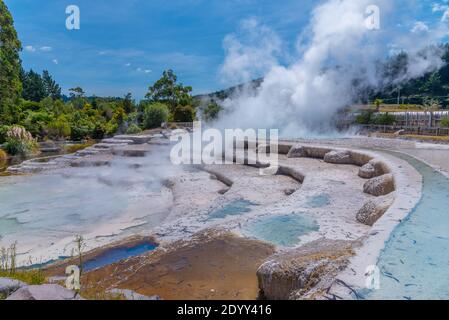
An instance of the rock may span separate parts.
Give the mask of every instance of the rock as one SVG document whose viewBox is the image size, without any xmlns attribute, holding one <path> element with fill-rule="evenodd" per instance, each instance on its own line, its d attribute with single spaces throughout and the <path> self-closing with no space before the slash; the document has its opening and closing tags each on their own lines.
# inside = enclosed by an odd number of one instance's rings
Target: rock
<svg viewBox="0 0 449 320">
<path fill-rule="evenodd" d="M 45 284 L 43 285 L 38 285 L 24 286 L 19 289 L 9 296 L 6 300 L 84 300 L 75 292 L 67 289 L 59 285 L 53 284 Z"/>
<path fill-rule="evenodd" d="M 119 145 L 133 144 L 134 142 L 133 140 L 125 139 L 127 140 L 120 139 L 110 138 L 108 139 L 104 139 L 103 138 L 102 143 L 113 144 L 121 144 Z"/>
<path fill-rule="evenodd" d="M 359 169 L 359 174 L 358 172 L 359 177 L 366 179 L 370 179 L 376 176 L 375 173 L 376 172 L 374 167 L 371 163 L 367 163 Z"/>
<path fill-rule="evenodd" d="M 7 278 L 0 278 L 0 297 L 6 297 L 8 296 L 15 291 L 26 285 L 25 283 L 18 280 Z"/>
<path fill-rule="evenodd" d="M 320 239 L 293 250 L 288 251 L 275 254 L 259 267 L 257 274 L 262 298 L 270 300 L 283 300 L 309 298 L 313 299 L 328 288 L 340 270 L 347 266 L 348 260 L 354 253 L 352 249 L 354 242 L 348 241 Z"/>
<path fill-rule="evenodd" d="M 367 181 L 364 185 L 363 189 L 365 193 L 370 194 L 374 196 L 381 196 L 386 195 L 394 191 L 395 191 L 395 187 L 394 178 L 392 174 L 386 174 L 381 176 L 373 178 Z"/>
<path fill-rule="evenodd" d="M 112 289 L 108 291 L 108 293 L 113 294 L 121 295 L 127 300 L 161 300 L 161 297 L 154 295 L 156 296 L 146 296 L 138 293 L 132 290 L 124 289 Z"/>
<path fill-rule="evenodd" d="M 337 151 L 332 151 L 328 153 L 324 156 L 324 161 L 328 163 L 335 164 L 353 164 L 352 158 L 350 152 L 345 150 L 339 150 Z"/>
<path fill-rule="evenodd" d="M 379 218 L 381 218 L 394 202 L 394 197 L 390 195 L 386 195 L 388 196 L 384 196 L 369 200 L 358 212 L 356 216 L 357 221 L 361 223 L 369 226 L 373 226 L 377 222 Z"/>
<path fill-rule="evenodd" d="M 288 176 L 300 183 L 303 183 L 305 179 L 305 175 L 297 170 L 291 167 L 285 166 L 279 166 L 277 171 L 277 175 L 283 175 Z"/>
<path fill-rule="evenodd" d="M 131 140 L 132 142 L 132 144 L 144 144 L 150 141 L 153 137 L 152 135 L 116 135 L 118 136 L 114 136 L 113 139 L 118 140 Z"/>
<path fill-rule="evenodd" d="M 373 159 L 359 169 L 359 176 L 362 178 L 369 179 L 383 175 L 389 173 L 390 171 L 386 164 L 383 162 L 377 159 Z"/>
<path fill-rule="evenodd" d="M 295 158 L 306 157 L 310 158 L 323 159 L 327 153 L 333 151 L 332 149 L 320 147 L 308 146 L 294 145 L 290 150 L 287 156 L 290 158 Z"/>
<path fill-rule="evenodd" d="M 296 145 L 292 147 L 291 148 L 286 156 L 289 158 L 296 158 L 307 157 L 307 153 L 304 147 L 300 145 Z"/>
<path fill-rule="evenodd" d="M 372 156 L 371 156 L 367 154 L 355 151 L 349 151 L 351 155 L 352 160 L 354 165 L 361 166 L 365 165 L 366 164 L 370 161 L 372 160 Z"/>
<path fill-rule="evenodd" d="M 375 176 L 379 176 L 390 173 L 390 169 L 388 167 L 384 162 L 377 159 L 374 159 L 369 162 L 374 168 L 375 170 Z"/>
</svg>

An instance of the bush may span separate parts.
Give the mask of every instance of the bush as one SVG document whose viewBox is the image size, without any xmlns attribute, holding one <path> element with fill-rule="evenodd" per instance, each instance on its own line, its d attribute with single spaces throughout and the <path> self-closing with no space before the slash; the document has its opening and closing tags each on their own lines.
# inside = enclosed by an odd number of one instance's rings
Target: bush
<svg viewBox="0 0 449 320">
<path fill-rule="evenodd" d="M 21 155 L 23 156 L 34 153 L 38 150 L 38 145 L 35 139 L 33 139 L 32 135 L 22 127 L 16 125 L 11 127 L 8 131 L 6 135 L 6 141 L 4 145 L 4 149 L 11 155 Z"/>
<path fill-rule="evenodd" d="M 363 125 L 370 124 L 372 121 L 373 112 L 371 111 L 363 111 L 361 114 L 356 117 L 356 123 L 359 124 Z"/>
<path fill-rule="evenodd" d="M 449 126 L 449 117 L 445 117 L 447 118 L 443 118 L 441 121 L 440 126 L 446 128 L 448 128 Z"/>
<path fill-rule="evenodd" d="M 145 107 L 143 117 L 143 123 L 145 128 L 148 129 L 156 128 L 160 127 L 162 123 L 167 122 L 169 112 L 168 108 L 165 104 L 159 103 L 154 103 Z"/>
<path fill-rule="evenodd" d="M 203 120 L 207 121 L 205 122 L 216 120 L 221 110 L 221 108 L 217 103 L 213 102 L 212 101 L 204 110 L 202 116 L 203 116 Z"/>
<path fill-rule="evenodd" d="M 395 117 L 386 113 L 378 115 L 377 115 L 374 120 L 374 123 L 378 125 L 393 125 L 395 122 Z"/>
<path fill-rule="evenodd" d="M 50 138 L 62 138 L 69 137 L 71 134 L 71 128 L 69 123 L 64 116 L 60 116 L 57 120 L 48 124 L 46 129 Z"/>
<path fill-rule="evenodd" d="M 135 124 L 131 124 L 128 128 L 127 127 L 126 134 L 137 134 L 142 132 L 142 130 L 139 126 Z"/>
<path fill-rule="evenodd" d="M 4 150 L 0 149 L 0 163 L 1 163 L 5 160 L 7 159 L 7 154 Z"/>
<path fill-rule="evenodd" d="M 10 126 L 4 125 L 2 126 L 0 126 L 0 144 L 3 144 L 6 140 L 6 135 L 10 128 Z"/>
<path fill-rule="evenodd" d="M 175 122 L 193 122 L 195 118 L 195 111 L 193 107 L 186 105 L 188 106 L 177 106 L 173 115 L 173 118 Z"/>
</svg>

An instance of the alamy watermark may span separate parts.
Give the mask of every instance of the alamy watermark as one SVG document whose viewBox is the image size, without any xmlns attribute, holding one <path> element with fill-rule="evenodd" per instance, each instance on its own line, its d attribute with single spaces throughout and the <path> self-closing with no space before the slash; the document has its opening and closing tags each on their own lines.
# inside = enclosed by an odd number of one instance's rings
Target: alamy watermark
<svg viewBox="0 0 449 320">
<path fill-rule="evenodd" d="M 79 30 L 81 22 L 80 17 L 80 10 L 78 6 L 76 5 L 70 5 L 66 7 L 66 14 L 69 15 L 66 19 L 66 28 L 69 30 Z"/>
<path fill-rule="evenodd" d="M 369 30 L 380 30 L 381 24 L 380 8 L 376 5 L 368 5 L 365 11 L 365 15 L 366 17 L 364 21 L 365 27 Z"/>
<path fill-rule="evenodd" d="M 171 148 L 170 157 L 172 164 L 177 165 L 188 165 L 237 164 L 241 164 L 253 166 L 260 168 L 260 173 L 264 175 L 277 173 L 278 164 L 278 154 L 279 134 L 277 129 L 226 129 L 222 130 L 211 128 L 203 130 L 200 122 L 194 122 L 192 132 L 185 130 L 178 130 L 175 134 L 170 137 L 170 141 L 177 143 Z"/>
</svg>

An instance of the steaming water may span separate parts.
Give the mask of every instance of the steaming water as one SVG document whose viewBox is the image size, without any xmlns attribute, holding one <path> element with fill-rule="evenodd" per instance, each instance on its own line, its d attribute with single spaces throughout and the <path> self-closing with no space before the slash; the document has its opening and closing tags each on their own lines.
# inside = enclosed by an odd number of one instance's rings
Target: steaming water
<svg viewBox="0 0 449 320">
<path fill-rule="evenodd" d="M 44 250 L 64 239 L 72 238 L 77 234 L 87 234 L 92 233 L 101 237 L 113 237 L 119 234 L 126 234 L 143 229 L 148 230 L 162 223 L 166 216 L 170 205 L 169 193 L 163 190 L 162 184 L 164 168 L 148 158 L 132 159 L 118 157 L 110 167 L 82 168 L 71 168 L 55 171 L 51 173 L 28 176 L 12 176 L 0 178 L 0 246 L 7 246 L 16 240 L 19 253 L 36 249 Z M 68 252 L 59 252 L 60 255 Z"/>
<path fill-rule="evenodd" d="M 244 233 L 257 238 L 280 246 L 291 247 L 297 245 L 300 237 L 314 231 L 318 231 L 319 229 L 317 222 L 310 217 L 302 214 L 291 214 L 289 215 L 271 216 L 263 218 L 252 223 L 245 227 Z"/>
<path fill-rule="evenodd" d="M 423 177 L 423 194 L 421 200 L 408 218 L 397 227 L 387 244 L 379 259 L 378 265 L 381 270 L 380 289 L 367 294 L 368 299 L 449 299 L 449 183 L 449 179 L 429 166 L 409 156 L 394 154 L 405 160 L 415 167 Z"/>
</svg>

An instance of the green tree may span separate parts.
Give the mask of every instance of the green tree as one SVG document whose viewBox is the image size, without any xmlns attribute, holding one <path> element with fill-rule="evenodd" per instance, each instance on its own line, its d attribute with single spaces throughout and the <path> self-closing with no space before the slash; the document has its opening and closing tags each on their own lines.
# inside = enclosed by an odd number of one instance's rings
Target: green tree
<svg viewBox="0 0 449 320">
<path fill-rule="evenodd" d="M 195 110 L 192 106 L 188 105 L 184 106 L 182 105 L 178 105 L 175 110 L 173 114 L 173 120 L 176 122 L 193 122 L 195 118 Z"/>
<path fill-rule="evenodd" d="M 43 71 L 42 79 L 44 86 L 46 94 L 46 97 L 50 97 L 54 99 L 60 99 L 62 95 L 61 94 L 61 88 L 52 77 L 47 70 Z"/>
<path fill-rule="evenodd" d="M 166 105 L 161 103 L 153 103 L 146 106 L 145 105 L 143 116 L 144 128 L 149 129 L 160 127 L 163 122 L 167 122 L 169 111 Z"/>
<path fill-rule="evenodd" d="M 21 95 L 22 89 L 22 85 L 20 80 L 21 62 L 19 54 L 22 48 L 21 43 L 18 38 L 13 22 L 13 18 L 4 2 L 0 0 L 0 124 L 5 124 L 14 122 L 15 113 L 16 113 L 15 107 Z"/>
<path fill-rule="evenodd" d="M 209 103 L 202 113 L 202 117 L 206 122 L 215 120 L 219 117 L 218 116 L 222 109 L 215 101 Z"/>
<path fill-rule="evenodd" d="M 47 95 L 45 85 L 43 80 L 41 76 L 37 73 L 32 70 L 28 72 L 23 72 L 22 80 L 23 84 L 23 93 L 22 95 L 25 100 L 39 102 L 44 99 Z"/>
<path fill-rule="evenodd" d="M 383 103 L 383 100 L 378 98 L 376 100 L 375 98 L 374 104 L 376 107 L 376 112 L 380 112 L 380 107 Z"/>
<path fill-rule="evenodd" d="M 177 106 L 181 105 L 182 106 L 193 105 L 193 100 L 191 95 L 192 87 L 188 86 L 183 86 L 183 84 L 177 82 L 177 77 L 173 71 L 174 70 L 167 70 L 163 72 L 162 77 L 154 83 L 154 85 L 149 87 L 149 90 L 145 97 L 152 103 L 158 102 L 159 103 L 163 103 L 168 106 L 171 113 L 174 113 Z"/>
<path fill-rule="evenodd" d="M 74 88 L 70 88 L 69 91 L 70 96 L 72 99 L 83 98 L 84 98 L 85 94 L 84 90 L 80 87 L 76 87 Z"/>
<path fill-rule="evenodd" d="M 132 94 L 131 93 L 127 93 L 124 98 L 123 103 L 123 107 L 125 111 L 127 114 L 131 113 L 135 111 L 135 106 L 134 102 L 132 98 Z"/>
</svg>

